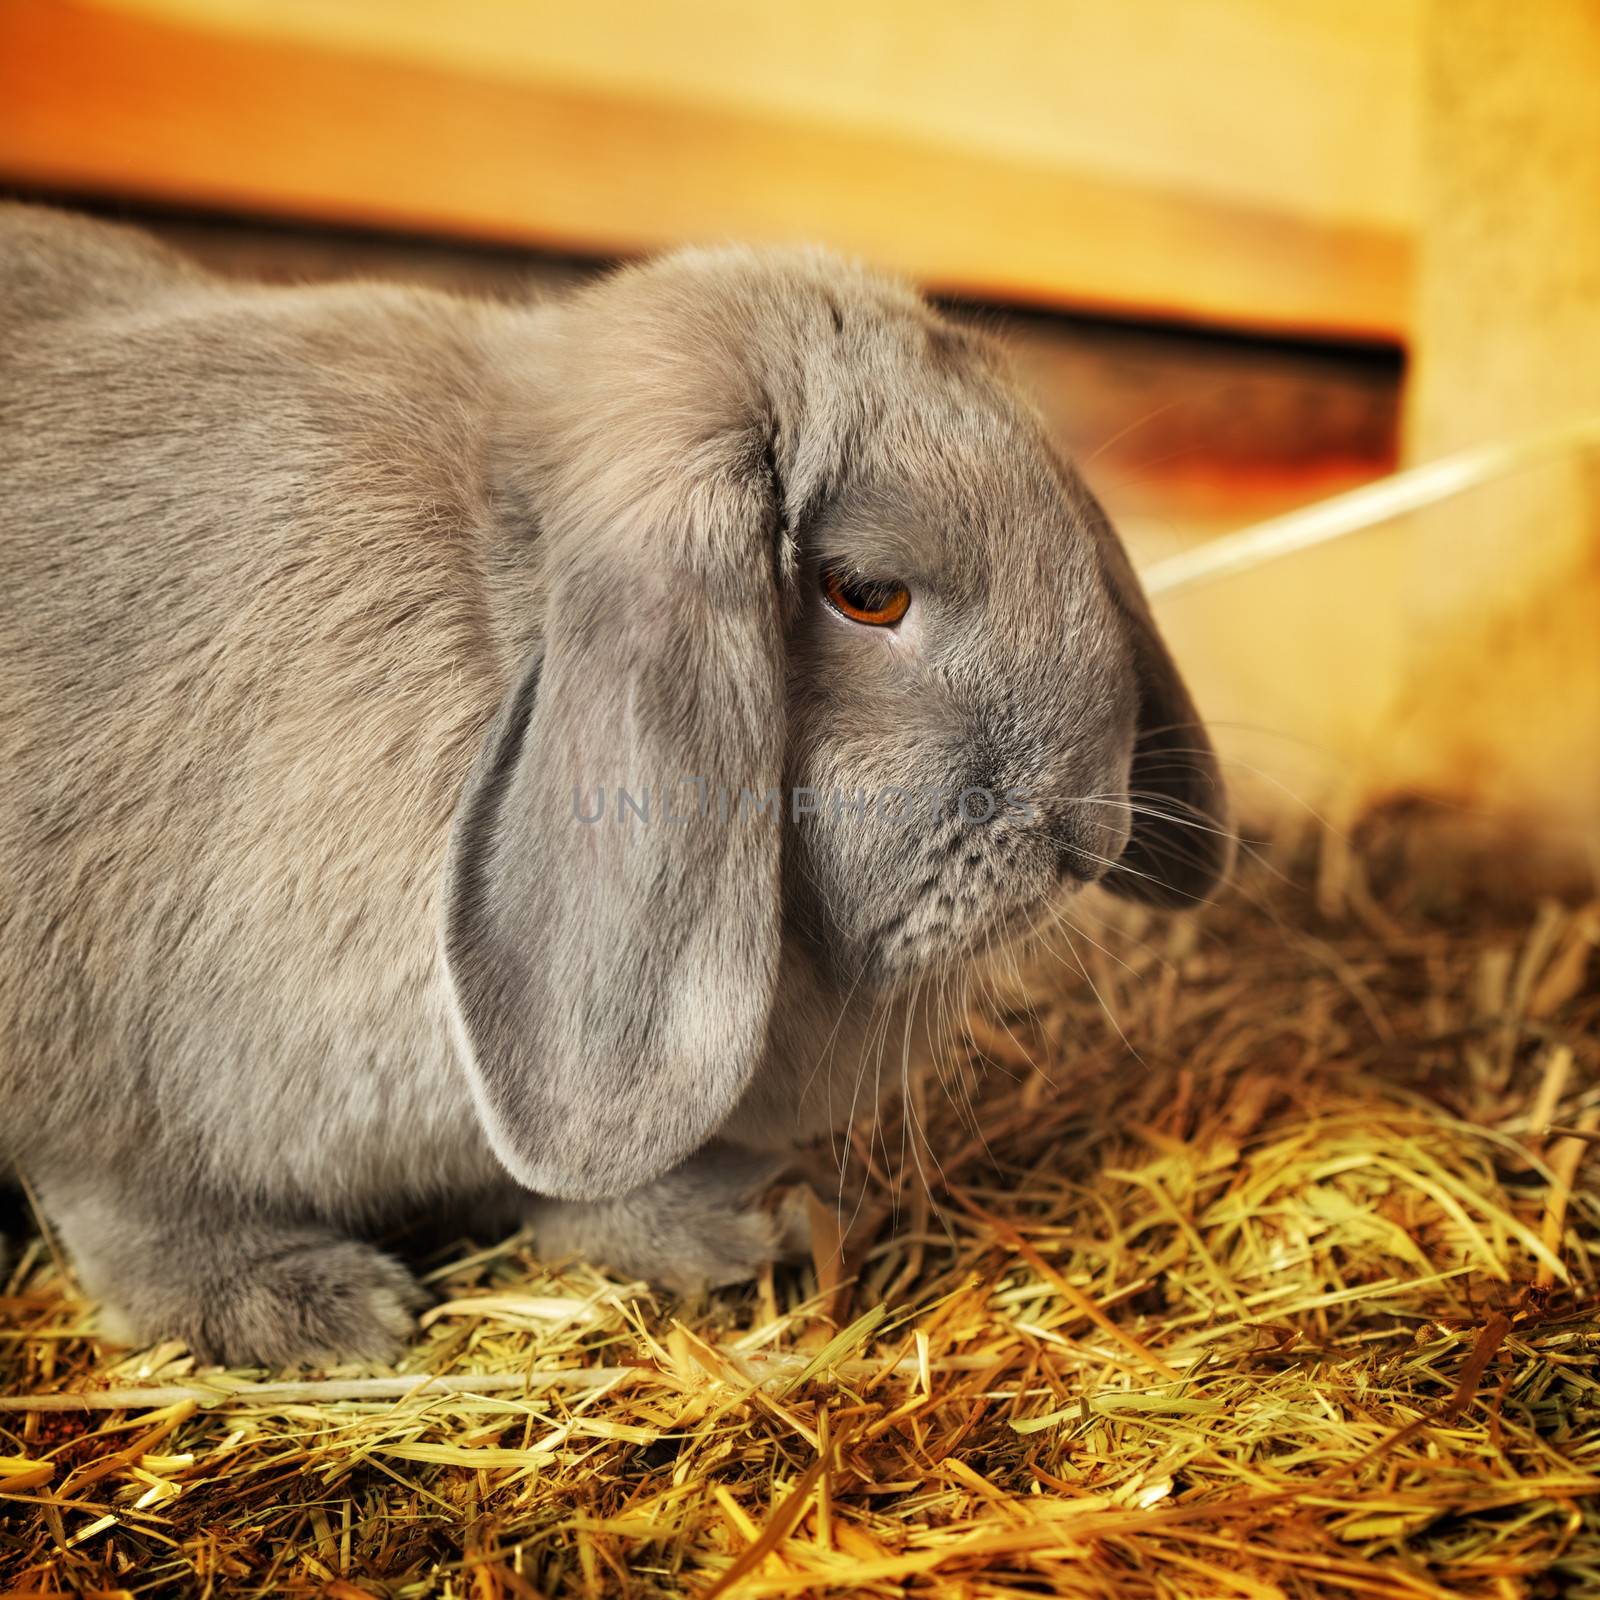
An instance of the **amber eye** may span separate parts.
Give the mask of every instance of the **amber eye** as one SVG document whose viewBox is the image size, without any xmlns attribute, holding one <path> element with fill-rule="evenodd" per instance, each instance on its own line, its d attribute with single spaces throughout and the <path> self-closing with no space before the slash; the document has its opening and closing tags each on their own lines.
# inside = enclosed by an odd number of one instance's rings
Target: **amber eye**
<svg viewBox="0 0 1600 1600">
<path fill-rule="evenodd" d="M 861 624 L 878 627 L 892 626 L 904 618 L 910 603 L 910 592 L 904 585 L 891 580 L 860 580 L 826 568 L 822 574 L 823 592 L 829 604 L 844 617 Z"/>
</svg>

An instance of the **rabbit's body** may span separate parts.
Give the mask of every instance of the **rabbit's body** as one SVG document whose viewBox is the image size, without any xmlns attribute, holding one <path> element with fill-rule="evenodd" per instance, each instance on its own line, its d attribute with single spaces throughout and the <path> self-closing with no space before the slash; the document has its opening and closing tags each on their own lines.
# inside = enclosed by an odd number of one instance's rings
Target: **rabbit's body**
<svg viewBox="0 0 1600 1600">
<path fill-rule="evenodd" d="M 549 1241 L 672 1278 L 739 1276 L 775 1248 L 771 1226 L 746 1204 L 764 1169 L 757 1157 L 850 1114 L 865 1028 L 898 1000 L 868 949 L 824 928 L 759 828 L 670 841 L 575 823 L 564 797 L 573 785 L 728 777 L 737 790 L 834 770 L 799 747 L 792 686 L 788 748 L 767 734 L 785 684 L 762 639 L 785 634 L 802 662 L 789 544 L 716 573 L 693 547 L 661 577 L 643 556 L 660 541 L 643 515 L 674 472 L 703 471 L 717 495 L 741 496 L 744 448 L 718 415 L 696 422 L 666 389 L 677 367 L 646 347 L 637 397 L 629 379 L 630 322 L 592 291 L 569 306 L 503 307 L 372 285 L 282 290 L 213 281 L 138 234 L 18 206 L 0 210 L 0 597 L 7 639 L 0 716 L 0 1152 L 29 1175 L 84 1273 L 140 1334 L 176 1331 L 213 1355 L 272 1360 L 383 1345 L 404 1328 L 414 1290 L 397 1265 L 344 1235 L 421 1205 L 468 1202 L 533 1212 Z M 572 614 L 589 566 L 614 559 L 635 590 L 604 600 L 638 607 L 620 643 Z M 710 594 L 719 608 L 702 647 L 690 621 L 661 626 L 676 667 L 628 676 L 657 615 Z M 840 469 L 780 430 L 775 451 L 792 493 L 814 498 Z M 754 304 L 813 291 L 836 267 L 754 269 Z M 547 725 L 595 672 L 615 671 L 620 697 Z M 693 501 L 682 519 L 715 541 L 737 515 Z M 658 315 L 669 325 L 696 292 L 693 273 Z M 646 760 L 658 722 L 677 742 Z M 640 527 L 613 557 L 613 526 Z M 832 857 L 801 863 L 816 884 Z"/>
<path fill-rule="evenodd" d="M 472 599 L 485 519 L 484 498 L 458 464 L 481 454 L 483 313 L 439 298 L 375 288 L 248 294 L 186 285 L 108 314 L 88 304 L 7 344 L 0 369 L 5 421 L 0 498 L 7 509 L 0 573 L 8 645 L 0 753 L 7 776 L 0 815 L 5 960 L 0 972 L 5 1102 L 0 1134 L 12 1158 L 38 1165 L 148 1167 L 152 1185 L 219 1179 L 265 1201 L 295 1192 L 349 1213 L 503 1178 L 460 1082 L 437 972 L 440 872 L 455 799 L 509 674 Z M 437 406 L 385 366 L 401 341 Z M 203 597 L 224 592 L 239 602 L 223 617 Z M 251 339 L 258 316 L 274 337 Z"/>
</svg>

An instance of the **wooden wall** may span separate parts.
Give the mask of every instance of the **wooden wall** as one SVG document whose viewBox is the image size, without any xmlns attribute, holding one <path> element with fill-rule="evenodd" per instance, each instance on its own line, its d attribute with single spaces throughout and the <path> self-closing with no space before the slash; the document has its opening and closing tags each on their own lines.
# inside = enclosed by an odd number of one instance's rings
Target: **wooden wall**
<svg viewBox="0 0 1600 1600">
<path fill-rule="evenodd" d="M 1276 330 L 1403 338 L 1409 326 L 1409 261 L 1415 210 L 1418 0 L 816 0 L 800 5 L 741 0 L 8 0 L 0 8 L 0 182 L 611 253 L 633 252 L 688 238 L 821 239 L 940 288 L 991 297 Z"/>
<path fill-rule="evenodd" d="M 1278 788 L 1347 815 L 1386 795 L 1418 791 L 1444 798 L 1459 815 L 1523 813 L 1545 833 L 1584 845 L 1600 871 L 1600 7 L 1591 0 L 1545 0 L 1523 9 L 1495 0 L 1427 0 L 1416 297 L 1405 434 L 1411 463 L 1529 440 L 1516 465 L 1463 495 L 1335 545 L 1170 602 L 1163 614 L 1211 714 L 1228 725 L 1234 751 Z M 1547 451 L 1540 443 L 1586 425 L 1590 443 Z"/>
</svg>

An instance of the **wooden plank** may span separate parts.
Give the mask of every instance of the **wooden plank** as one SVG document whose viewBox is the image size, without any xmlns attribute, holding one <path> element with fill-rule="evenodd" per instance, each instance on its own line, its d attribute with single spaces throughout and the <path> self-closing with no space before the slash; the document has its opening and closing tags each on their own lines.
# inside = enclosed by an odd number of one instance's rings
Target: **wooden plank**
<svg viewBox="0 0 1600 1600">
<path fill-rule="evenodd" d="M 764 0 L 505 0 L 98 0 L 99 4 L 237 33 L 439 66 L 474 76 L 541 80 L 686 106 L 714 106 L 997 154 L 1296 215 L 1409 229 L 1415 224 L 1421 73 L 1421 0 L 1065 0 L 807 0 L 803 7 Z"/>
<path fill-rule="evenodd" d="M 1204 709 L 1216 720 L 1238 792 L 1258 781 L 1347 822 L 1372 801 L 1416 793 L 1444 800 L 1463 831 L 1498 813 L 1526 825 L 1529 855 L 1578 849 L 1600 864 L 1600 443 L 1600 263 L 1600 8 L 1591 0 L 1540 0 L 1536 19 L 1497 0 L 1430 0 L 1425 10 L 1425 83 L 1417 328 L 1408 398 L 1407 454 L 1414 465 L 1444 460 L 1465 491 L 1360 533 L 1163 602 L 1163 623 Z M 1477 476 L 1482 446 L 1501 458 L 1490 476 Z"/>
<path fill-rule="evenodd" d="M 1003 299 L 1288 332 L 1399 339 L 1408 327 L 1409 241 L 1404 229 L 1310 216 L 973 146 L 726 105 L 688 104 L 639 93 L 417 60 L 303 38 L 257 35 L 185 16 L 151 16 L 85 0 L 6 0 L 0 21 L 0 179 L 19 185 L 607 253 L 629 253 L 687 240 L 822 241 L 943 290 Z"/>
<path fill-rule="evenodd" d="M 1421 188 L 1416 360 L 1407 396 L 1406 449 L 1414 461 L 1600 417 L 1600 7 L 1592 0 L 1541 0 L 1533 28 L 1496 0 L 1431 0 L 1425 10 L 1425 138 Z M 1521 472 L 1420 523 L 1406 587 L 1411 595 L 1404 676 L 1394 692 L 1419 778 L 1475 802 L 1522 806 L 1584 834 L 1600 862 L 1600 447 L 1590 445 L 1560 466 Z"/>
</svg>

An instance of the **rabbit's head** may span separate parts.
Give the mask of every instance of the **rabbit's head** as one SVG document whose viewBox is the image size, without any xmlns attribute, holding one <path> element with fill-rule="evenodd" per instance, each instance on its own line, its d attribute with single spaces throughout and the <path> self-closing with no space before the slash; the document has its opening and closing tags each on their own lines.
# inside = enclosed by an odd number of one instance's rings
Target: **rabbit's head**
<svg viewBox="0 0 1600 1600">
<path fill-rule="evenodd" d="M 1210 892 L 1229 854 L 1223 796 L 1209 744 L 1117 539 L 1087 488 L 1057 457 L 987 341 L 939 316 L 910 292 L 814 255 L 686 252 L 606 280 L 560 310 L 495 444 L 506 570 L 533 572 L 503 626 L 534 640 L 460 803 L 447 890 L 445 949 L 463 1050 L 487 1128 L 508 1168 L 531 1188 L 576 1198 L 632 1188 L 691 1152 L 728 1116 L 762 1053 L 782 948 L 795 943 L 846 992 L 893 989 L 1033 923 L 1065 888 L 1090 882 L 1157 905 L 1189 905 Z"/>
</svg>

